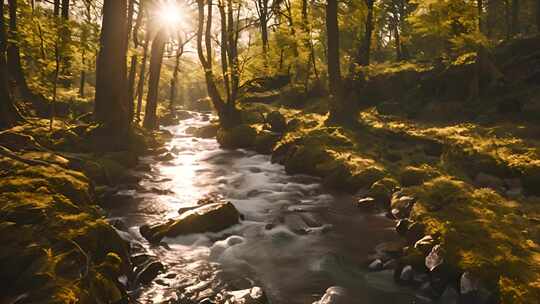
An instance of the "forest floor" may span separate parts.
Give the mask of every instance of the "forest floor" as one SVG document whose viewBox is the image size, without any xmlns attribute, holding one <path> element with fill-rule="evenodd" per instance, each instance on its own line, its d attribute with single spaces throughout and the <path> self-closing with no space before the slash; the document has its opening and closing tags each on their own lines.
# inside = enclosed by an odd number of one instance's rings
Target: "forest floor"
<svg viewBox="0 0 540 304">
<path fill-rule="evenodd" d="M 0 255 L 1 282 L 0 291 L 2 303 L 29 302 L 40 302 L 45 299 L 51 303 L 84 302 L 116 303 L 126 298 L 125 288 L 116 280 L 119 276 L 131 274 L 131 268 L 129 243 L 121 238 L 114 227 L 104 219 L 105 212 L 100 206 L 104 194 L 117 185 L 137 183 L 137 179 L 128 173 L 137 163 L 137 156 L 159 146 L 161 134 L 146 134 L 137 129 L 122 146 L 117 144 L 122 141 L 109 136 L 110 132 L 95 126 L 62 120 L 55 120 L 53 132 L 49 131 L 49 121 L 44 119 L 30 119 L 25 124 L 0 132 L 0 241 L 3 245 Z"/>
</svg>

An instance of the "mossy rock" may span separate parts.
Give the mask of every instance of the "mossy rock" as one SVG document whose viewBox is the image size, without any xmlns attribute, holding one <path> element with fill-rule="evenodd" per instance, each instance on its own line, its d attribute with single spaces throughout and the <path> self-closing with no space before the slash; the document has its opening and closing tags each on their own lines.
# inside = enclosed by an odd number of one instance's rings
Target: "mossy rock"
<svg viewBox="0 0 540 304">
<path fill-rule="evenodd" d="M 377 181 L 381 179 L 385 176 L 386 172 L 374 166 L 370 166 L 362 170 L 358 173 L 352 175 L 347 181 L 347 183 L 351 184 L 353 188 L 360 189 L 364 188 L 368 189 Z"/>
<path fill-rule="evenodd" d="M 194 129 L 192 133 L 195 137 L 203 138 L 207 139 L 216 137 L 219 129 L 219 125 L 217 124 L 212 124 L 204 126 Z"/>
<path fill-rule="evenodd" d="M 284 116 L 278 111 L 273 111 L 269 113 L 268 113 L 265 118 L 266 122 L 270 125 L 270 130 L 275 132 L 280 133 L 284 132 L 287 128 L 287 122 Z"/>
<path fill-rule="evenodd" d="M 379 206 L 380 206 L 384 209 L 388 209 L 390 205 L 392 195 L 395 190 L 400 184 L 394 179 L 390 178 L 383 178 L 374 183 L 370 188 L 368 192 L 369 196 L 374 198 Z"/>
<path fill-rule="evenodd" d="M 258 133 L 254 143 L 255 149 L 258 153 L 265 154 L 271 154 L 273 151 L 275 146 L 280 139 L 281 138 L 280 134 L 268 131 L 263 131 L 259 133 Z"/>
<path fill-rule="evenodd" d="M 425 166 L 419 167 L 412 166 L 408 166 L 401 170 L 399 175 L 399 179 L 402 185 L 406 187 L 420 185 L 431 178 L 434 174 L 433 169 Z"/>
<path fill-rule="evenodd" d="M 221 147 L 228 149 L 241 148 L 249 148 L 253 147 L 257 135 L 257 131 L 252 127 L 248 125 L 244 124 L 228 129 L 219 129 L 217 133 L 217 139 Z"/>
<path fill-rule="evenodd" d="M 540 195 L 540 162 L 530 165 L 523 170 L 523 174 L 522 181 L 524 189 L 528 194 L 536 195 Z"/>
<path fill-rule="evenodd" d="M 285 168 L 287 173 L 294 174 L 303 173 L 317 176 L 321 176 L 328 164 L 329 163 L 335 162 L 335 160 L 327 150 L 320 146 L 307 146 L 301 145 L 291 151 L 290 156 L 285 159 L 284 162 Z"/>
</svg>

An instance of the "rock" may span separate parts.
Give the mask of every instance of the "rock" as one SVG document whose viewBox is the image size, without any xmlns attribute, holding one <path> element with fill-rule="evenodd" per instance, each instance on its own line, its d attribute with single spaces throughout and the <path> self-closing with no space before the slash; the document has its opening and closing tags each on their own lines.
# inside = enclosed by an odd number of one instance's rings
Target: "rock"
<svg viewBox="0 0 540 304">
<path fill-rule="evenodd" d="M 409 226 L 407 232 L 405 233 L 405 237 L 409 243 L 413 244 L 418 240 L 424 236 L 425 226 L 425 225 L 420 223 L 414 222 L 413 222 L 409 224 Z"/>
<path fill-rule="evenodd" d="M 254 145 L 255 145 L 255 149 L 258 153 L 265 154 L 270 154 L 272 153 L 274 148 L 277 143 L 281 138 L 281 135 L 277 133 L 269 131 L 266 131 L 262 130 L 264 131 L 258 133 L 256 137 Z"/>
<path fill-rule="evenodd" d="M 371 197 L 367 197 L 365 198 L 359 199 L 356 204 L 357 207 L 363 211 L 374 211 L 377 207 L 375 199 Z"/>
<path fill-rule="evenodd" d="M 377 259 L 373 261 L 368 265 L 368 269 L 372 271 L 378 271 L 383 269 L 383 262 L 379 259 Z"/>
<path fill-rule="evenodd" d="M 195 111 L 211 111 L 213 108 L 212 102 L 210 98 L 208 97 L 204 98 L 202 98 L 192 101 L 190 105 L 189 104 L 189 109 Z"/>
<path fill-rule="evenodd" d="M 425 266 L 431 271 L 432 271 L 439 266 L 444 262 L 444 258 L 443 255 L 444 255 L 442 247 L 439 245 L 435 245 L 425 259 Z"/>
<path fill-rule="evenodd" d="M 177 109 L 176 114 L 177 119 L 182 120 L 184 120 L 189 119 L 194 117 L 194 113 L 193 115 L 191 112 L 183 110 L 178 110 Z"/>
<path fill-rule="evenodd" d="M 287 128 L 287 123 L 285 117 L 278 111 L 273 111 L 268 114 L 267 113 L 266 120 L 267 122 L 270 126 L 270 130 L 271 130 L 278 133 L 283 133 Z"/>
<path fill-rule="evenodd" d="M 382 115 L 395 115 L 403 112 L 402 106 L 398 103 L 394 102 L 384 102 L 382 103 L 377 105 L 376 108 L 378 113 Z"/>
<path fill-rule="evenodd" d="M 408 265 L 404 267 L 403 268 L 400 275 L 400 280 L 404 282 L 410 282 L 413 278 L 414 273 L 411 265 Z"/>
<path fill-rule="evenodd" d="M 416 200 L 414 197 L 405 195 L 401 195 L 401 193 L 394 193 L 396 194 L 392 195 L 391 204 L 392 209 L 391 211 L 393 216 L 398 219 L 408 217 L 411 211 Z"/>
<path fill-rule="evenodd" d="M 178 219 L 172 220 L 166 223 L 151 226 L 145 225 L 140 227 L 140 234 L 152 243 L 158 242 L 164 237 L 175 237 L 181 235 L 196 233 L 217 232 L 239 223 L 241 215 L 231 202 L 215 202 L 217 203 L 207 204 L 195 209 L 183 213 Z"/>
<path fill-rule="evenodd" d="M 159 273 L 163 272 L 165 268 L 164 267 L 162 263 L 158 261 L 153 261 L 142 267 L 141 271 L 137 271 L 137 281 L 142 284 L 147 284 L 151 282 Z"/>
<path fill-rule="evenodd" d="M 481 172 L 476 175 L 476 176 L 474 180 L 475 184 L 480 187 L 484 187 L 499 191 L 503 189 L 504 189 L 504 181 L 498 177 Z"/>
<path fill-rule="evenodd" d="M 333 287 L 328 288 L 325 293 L 320 300 L 313 303 L 314 304 L 347 304 L 355 302 L 350 298 L 346 289 L 342 287 L 337 286 L 333 286 Z"/>
<path fill-rule="evenodd" d="M 266 296 L 262 288 L 256 286 L 251 288 L 242 290 L 233 291 L 227 292 L 230 297 L 227 303 L 234 304 L 264 304 L 268 303 Z"/>
<path fill-rule="evenodd" d="M 415 248 L 421 251 L 422 253 L 427 254 L 431 251 L 435 244 L 435 241 L 431 235 L 427 235 L 425 236 L 416 242 L 415 241 L 414 248 Z"/>
<path fill-rule="evenodd" d="M 156 156 L 156 160 L 160 161 L 164 161 L 164 162 L 173 160 L 175 158 L 174 155 L 168 152 L 164 154 L 157 157 Z"/>
<path fill-rule="evenodd" d="M 243 148 L 249 148 L 253 146 L 257 135 L 257 131 L 252 127 L 248 125 L 240 125 L 229 129 L 219 129 L 217 133 L 217 140 L 222 147 L 226 149 Z"/>
<path fill-rule="evenodd" d="M 478 291 L 480 287 L 480 283 L 478 279 L 473 276 L 470 272 L 465 272 L 461 275 L 460 282 L 460 293 L 462 294 L 466 294 Z"/>
<path fill-rule="evenodd" d="M 404 236 L 407 232 L 409 230 L 409 226 L 413 223 L 408 219 L 401 219 L 397 221 L 395 228 L 396 231 L 399 235 Z"/>
<path fill-rule="evenodd" d="M 420 185 L 430 178 L 429 173 L 429 172 L 421 168 L 410 166 L 408 166 L 402 170 L 400 174 L 399 179 L 402 185 L 406 187 L 415 186 Z"/>
<path fill-rule="evenodd" d="M 458 302 L 459 295 L 457 291 L 454 287 L 450 286 L 447 286 L 441 296 L 439 300 L 439 304 L 457 304 Z"/>
<path fill-rule="evenodd" d="M 202 138 L 208 139 L 209 138 L 213 138 L 217 136 L 218 128 L 219 130 L 219 125 L 213 124 L 211 124 L 195 129 L 192 134 L 197 137 Z"/>
<path fill-rule="evenodd" d="M 388 178 L 383 178 L 372 185 L 369 190 L 368 193 L 369 196 L 374 198 L 379 206 L 383 209 L 388 209 L 390 205 L 392 194 L 394 190 L 397 186 L 397 182 L 395 180 Z"/>
<path fill-rule="evenodd" d="M 383 269 L 387 269 L 385 270 L 391 269 L 395 269 L 397 267 L 398 263 L 396 259 L 391 259 L 387 261 L 383 264 Z"/>
</svg>

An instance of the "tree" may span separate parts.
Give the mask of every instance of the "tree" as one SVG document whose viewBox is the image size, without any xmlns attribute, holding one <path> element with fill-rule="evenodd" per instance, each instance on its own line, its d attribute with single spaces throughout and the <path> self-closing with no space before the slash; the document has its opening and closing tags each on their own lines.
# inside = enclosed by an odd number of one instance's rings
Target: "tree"
<svg viewBox="0 0 540 304">
<path fill-rule="evenodd" d="M 159 83 L 165 45 L 167 40 L 167 35 L 165 29 L 160 29 L 156 35 L 152 42 L 152 47 L 150 59 L 149 73 L 148 90 L 143 126 L 147 129 L 155 129 L 158 127 L 157 114 L 157 106 L 159 87 Z"/>
<path fill-rule="evenodd" d="M 96 80 L 96 96 L 94 112 L 94 116 L 97 121 L 110 127 L 119 132 L 127 131 L 129 124 L 128 118 L 127 99 L 126 59 L 127 45 L 126 41 L 127 37 L 127 0 L 104 0 L 102 26 L 100 42 L 100 48 L 97 61 Z"/>
<path fill-rule="evenodd" d="M 208 94 L 217 112 L 221 125 L 225 128 L 231 128 L 241 123 L 240 114 L 235 104 L 235 99 L 230 98 L 227 102 L 223 100 L 217 86 L 213 72 L 212 55 L 212 14 L 212 6 L 213 8 L 212 0 L 207 0 L 207 13 L 205 18 L 205 4 L 203 0 L 197 0 L 198 10 L 197 44 L 197 51 L 199 59 L 204 70 L 205 80 Z M 203 36 L 204 38 L 204 48 L 203 45 Z M 225 41 L 230 42 L 225 39 Z"/>
<path fill-rule="evenodd" d="M 22 98 L 32 103 L 39 114 L 46 114 L 48 108 L 46 100 L 40 95 L 33 93 L 29 88 L 22 66 L 19 45 L 18 47 L 17 14 L 17 0 L 8 0 L 9 8 L 9 34 L 10 39 L 7 46 L 7 55 L 9 76 L 13 79 L 16 84 Z"/>
<path fill-rule="evenodd" d="M 358 50 L 357 59 L 357 63 L 362 66 L 369 65 L 370 63 L 371 44 L 373 32 L 373 28 L 374 6 L 375 0 L 364 0 L 367 8 L 367 15 L 365 23 L 365 29 L 364 38 L 362 41 Z"/>
<path fill-rule="evenodd" d="M 537 0 L 536 3 L 536 20 L 537 32 L 540 32 L 540 0 Z"/>
<path fill-rule="evenodd" d="M 519 16 L 520 10 L 520 4 L 519 0 L 512 0 L 511 15 L 511 28 L 510 32 L 512 36 L 514 36 L 520 33 L 520 20 Z"/>
<path fill-rule="evenodd" d="M 0 7 L 0 128 L 9 127 L 23 120 L 23 119 L 18 110 L 14 104 L 9 88 L 8 77 L 8 73 L 6 57 L 7 41 L 4 18 L 4 6 L 3 3 Z"/>
</svg>

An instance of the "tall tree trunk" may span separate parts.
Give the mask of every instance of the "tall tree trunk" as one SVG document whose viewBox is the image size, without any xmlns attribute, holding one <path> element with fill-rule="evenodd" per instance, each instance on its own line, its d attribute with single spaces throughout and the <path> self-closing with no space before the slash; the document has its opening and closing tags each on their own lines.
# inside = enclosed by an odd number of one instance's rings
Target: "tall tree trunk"
<svg viewBox="0 0 540 304">
<path fill-rule="evenodd" d="M 150 130 L 158 128 L 158 123 L 156 114 L 157 108 L 160 75 L 167 36 L 165 30 L 160 29 L 152 42 L 152 47 L 150 59 L 149 73 L 148 90 L 147 99 L 143 124 L 145 128 Z"/>
<path fill-rule="evenodd" d="M 62 69 L 61 73 L 64 77 L 64 85 L 68 87 L 71 86 L 71 55 L 69 49 L 69 45 L 71 41 L 71 34 L 70 25 L 68 24 L 70 7 L 70 0 L 61 0 L 61 16 L 62 22 L 60 28 L 60 51 L 59 55 L 62 61 Z"/>
<path fill-rule="evenodd" d="M 17 42 L 17 0 L 8 0 L 9 6 L 9 30 L 11 42 L 8 42 L 7 48 L 8 74 L 16 84 L 20 95 L 24 99 L 31 102 L 40 116 L 47 115 L 48 109 L 47 102 L 43 96 L 33 93 L 30 89 L 26 80 L 22 67 L 19 48 Z"/>
<path fill-rule="evenodd" d="M 150 30 L 147 28 L 146 30 L 145 39 L 143 47 L 143 57 L 141 61 L 141 65 L 139 75 L 139 79 L 137 87 L 137 99 L 136 120 L 140 122 L 140 116 L 142 109 L 142 103 L 144 91 L 145 78 L 146 70 L 146 65 L 148 54 L 149 43 L 150 37 Z"/>
<path fill-rule="evenodd" d="M 520 20 L 519 16 L 520 10 L 520 4 L 519 0 L 512 0 L 512 6 L 511 10 L 512 14 L 511 25 L 511 35 L 514 36 L 520 33 Z"/>
<path fill-rule="evenodd" d="M 338 4 L 338 0 L 327 0 L 326 13 L 327 47 L 328 72 L 330 95 L 330 111 L 329 122 L 350 123 L 354 121 L 356 117 L 356 108 L 353 103 L 347 101 L 351 99 L 344 95 L 345 93 L 341 76 L 339 46 Z"/>
<path fill-rule="evenodd" d="M 137 63 L 137 59 L 138 61 L 137 55 L 132 55 L 131 59 L 130 70 L 128 80 L 128 118 L 130 125 L 133 121 L 134 115 L 134 103 L 135 87 L 134 89 L 135 82 Z"/>
<path fill-rule="evenodd" d="M 540 0 L 537 0 L 536 3 L 536 18 L 537 32 L 540 32 Z"/>
<path fill-rule="evenodd" d="M 0 7 L 0 129 L 10 127 L 23 120 L 23 119 L 15 105 L 13 99 L 9 90 L 8 71 L 7 63 L 6 59 L 7 39 L 4 18 L 4 6 L 3 3 Z"/>
<path fill-rule="evenodd" d="M 59 17 L 60 15 L 60 0 L 54 0 L 53 8 L 53 12 L 54 16 Z"/>
<path fill-rule="evenodd" d="M 341 89 L 341 73 L 340 68 L 339 45 L 339 33 L 337 13 L 337 0 L 327 0 L 326 15 L 327 39 L 328 59 L 328 73 L 330 93 L 335 96 L 338 96 Z"/>
<path fill-rule="evenodd" d="M 365 66 L 370 64 L 371 43 L 372 39 L 373 27 L 373 20 L 374 12 L 373 14 L 375 0 L 365 0 L 367 8 L 367 15 L 365 23 L 365 31 L 364 38 L 359 49 L 357 56 L 357 63 L 362 66 Z"/>
<path fill-rule="evenodd" d="M 208 94 L 217 112 L 222 127 L 226 128 L 230 128 L 238 125 L 241 121 L 240 115 L 234 103 L 228 103 L 224 102 L 216 85 L 215 79 L 212 70 L 211 28 L 212 24 L 212 0 L 206 1 L 207 5 L 207 14 L 206 19 L 204 10 L 205 4 L 204 0 L 197 0 L 198 10 L 197 46 L 197 53 L 202 66 L 203 66 Z M 203 35 L 204 37 L 204 49 L 203 46 Z"/>
<path fill-rule="evenodd" d="M 506 36 L 506 40 L 508 40 L 511 38 L 512 34 L 511 12 L 511 7 L 510 0 L 504 0 L 505 8 L 505 18 Z"/>
<path fill-rule="evenodd" d="M 181 53 L 178 51 L 176 55 L 175 64 L 173 72 L 173 76 L 171 80 L 170 87 L 170 102 L 169 106 L 171 114 L 172 113 L 174 113 L 174 104 L 177 94 L 177 90 L 178 76 L 179 68 Z"/>
<path fill-rule="evenodd" d="M 478 29 L 480 33 L 484 33 L 483 20 L 483 1 L 481 0 L 477 0 L 477 11 L 478 25 Z"/>
<path fill-rule="evenodd" d="M 120 133 L 126 131 L 129 127 L 127 103 L 126 55 L 127 51 L 127 45 L 125 41 L 127 37 L 127 0 L 104 0 L 102 27 L 100 42 L 100 49 L 97 61 L 96 82 L 96 93 L 94 113 L 95 119 L 99 122 L 109 126 Z"/>
<path fill-rule="evenodd" d="M 263 56 L 267 59 L 268 45 L 268 6 L 269 0 L 257 0 L 259 19 L 261 32 L 261 36 Z M 264 63 L 267 64 L 267 62 Z"/>
<path fill-rule="evenodd" d="M 399 21 L 400 39 L 400 48 L 401 52 L 402 60 L 406 60 L 410 57 L 407 46 L 404 41 L 403 36 L 407 33 L 408 27 L 406 21 L 408 12 L 407 14 L 406 6 L 409 3 L 408 0 L 398 0 Z"/>
</svg>

